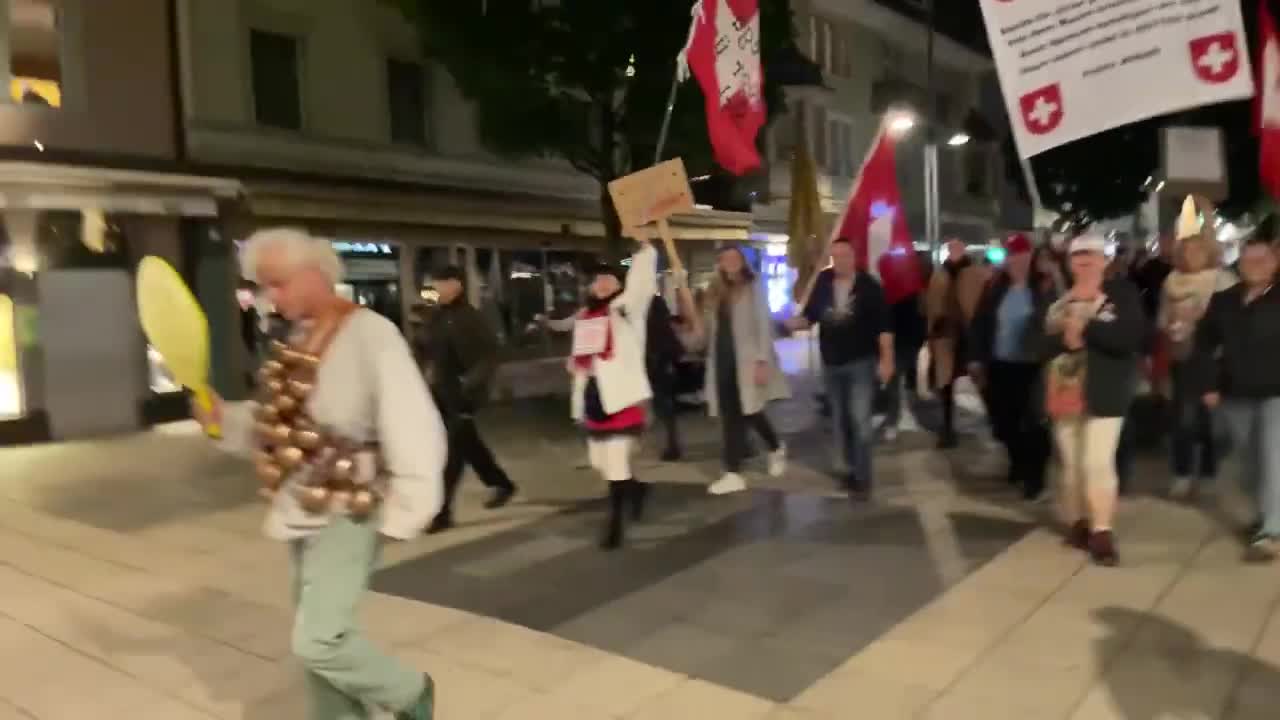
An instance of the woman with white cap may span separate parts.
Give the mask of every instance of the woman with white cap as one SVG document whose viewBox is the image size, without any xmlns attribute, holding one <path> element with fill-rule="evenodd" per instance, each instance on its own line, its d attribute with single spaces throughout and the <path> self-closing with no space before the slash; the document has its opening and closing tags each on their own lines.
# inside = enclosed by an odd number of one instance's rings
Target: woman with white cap
<svg viewBox="0 0 1280 720">
<path fill-rule="evenodd" d="M 1106 280 L 1106 242 L 1101 236 L 1090 233 L 1071 240 L 1069 262 L 1072 284 L 1067 293 L 1048 308 L 1043 325 L 1048 362 L 1045 400 L 1062 464 L 1061 483 L 1058 493 L 1062 518 L 1068 527 L 1067 544 L 1089 552 L 1095 563 L 1114 566 L 1118 561 L 1112 524 L 1118 493 L 1115 455 L 1125 416 L 1137 387 L 1137 357 L 1144 341 L 1144 319 L 1140 296 L 1131 282 L 1121 278 Z"/>
</svg>

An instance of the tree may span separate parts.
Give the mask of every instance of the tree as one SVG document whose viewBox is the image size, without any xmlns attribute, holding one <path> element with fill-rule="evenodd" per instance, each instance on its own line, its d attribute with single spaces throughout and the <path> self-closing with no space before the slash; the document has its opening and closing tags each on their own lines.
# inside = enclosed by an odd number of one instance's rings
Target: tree
<svg viewBox="0 0 1280 720">
<path fill-rule="evenodd" d="M 601 209 L 610 251 L 619 248 L 620 227 L 607 192 L 607 182 L 649 165 L 653 159 L 675 69 L 675 61 L 689 34 L 692 0 L 394 0 L 408 19 L 418 28 L 426 56 L 447 70 L 464 96 L 474 104 L 480 139 L 490 150 L 509 158 L 545 157 L 562 159 L 599 182 Z M 694 82 L 680 86 L 663 157 L 682 156 L 692 176 L 713 171 L 701 92 Z M 765 63 L 793 42 L 790 0 L 760 0 L 762 55 Z M 771 116 L 783 107 L 781 89 L 766 76 L 766 98 Z"/>
</svg>

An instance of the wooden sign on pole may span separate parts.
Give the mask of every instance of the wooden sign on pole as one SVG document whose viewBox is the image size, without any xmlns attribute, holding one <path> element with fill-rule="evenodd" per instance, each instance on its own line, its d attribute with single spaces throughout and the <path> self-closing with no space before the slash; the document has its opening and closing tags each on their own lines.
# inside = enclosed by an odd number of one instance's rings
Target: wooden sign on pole
<svg viewBox="0 0 1280 720">
<path fill-rule="evenodd" d="M 668 220 L 672 215 L 693 212 L 694 201 L 686 170 L 681 159 L 677 158 L 653 166 L 610 182 L 609 189 L 625 235 L 639 239 L 648 235 L 646 226 L 656 222 L 658 233 L 663 241 L 671 268 L 681 273 L 684 268 L 676 251 Z"/>
</svg>

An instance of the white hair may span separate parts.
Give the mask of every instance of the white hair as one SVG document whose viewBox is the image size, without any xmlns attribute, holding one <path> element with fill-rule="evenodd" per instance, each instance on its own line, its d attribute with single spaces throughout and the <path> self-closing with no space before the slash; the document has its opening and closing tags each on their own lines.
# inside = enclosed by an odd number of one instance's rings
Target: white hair
<svg viewBox="0 0 1280 720">
<path fill-rule="evenodd" d="M 261 255 L 266 248 L 282 247 L 293 269 L 309 268 L 319 270 L 333 283 L 341 282 L 343 272 L 342 263 L 330 240 L 315 237 L 303 229 L 291 227 L 279 227 L 257 230 L 246 240 L 240 253 L 241 274 L 250 281 L 258 282 L 258 269 Z"/>
</svg>

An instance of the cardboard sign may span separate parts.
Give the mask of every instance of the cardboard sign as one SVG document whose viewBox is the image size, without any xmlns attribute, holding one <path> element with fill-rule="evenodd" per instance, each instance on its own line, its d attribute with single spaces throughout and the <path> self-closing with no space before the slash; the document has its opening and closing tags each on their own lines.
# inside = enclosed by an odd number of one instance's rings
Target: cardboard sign
<svg viewBox="0 0 1280 720">
<path fill-rule="evenodd" d="M 629 232 L 633 229 L 666 219 L 673 215 L 692 212 L 694 208 L 694 202 L 686 171 L 682 159 L 676 158 L 614 180 L 609 185 L 609 190 L 624 231 Z"/>
<path fill-rule="evenodd" d="M 1157 2 L 1099 2 L 1092 0 L 982 0 L 983 14 L 1002 89 L 1021 156 L 1029 157 L 1050 149 L 1122 125 L 1184 109 L 1252 97 L 1255 90 L 1239 1 L 1191 0 Z"/>
</svg>

